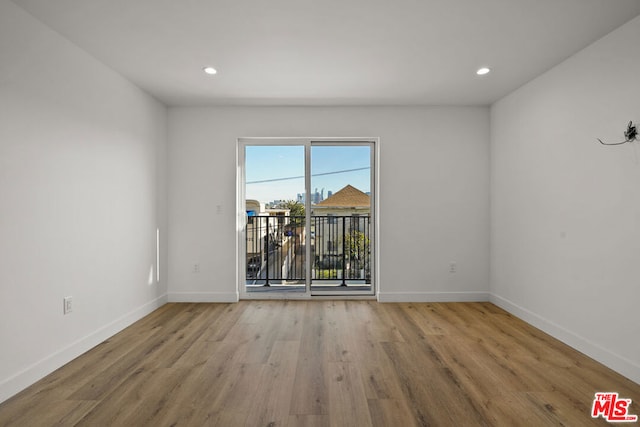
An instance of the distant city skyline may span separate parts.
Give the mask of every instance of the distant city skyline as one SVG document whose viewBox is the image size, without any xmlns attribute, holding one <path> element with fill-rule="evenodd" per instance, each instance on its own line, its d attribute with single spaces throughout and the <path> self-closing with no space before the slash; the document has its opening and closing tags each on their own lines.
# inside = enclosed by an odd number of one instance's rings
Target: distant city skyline
<svg viewBox="0 0 640 427">
<path fill-rule="evenodd" d="M 277 145 L 279 146 L 247 146 L 245 154 L 245 190 L 246 198 L 257 200 L 263 203 L 270 203 L 277 200 L 298 200 L 298 194 L 305 194 L 304 181 L 304 146 L 299 146 Z M 325 200 L 329 191 L 335 193 L 347 185 L 351 185 L 366 193 L 370 192 L 370 146 L 334 146 L 311 146 L 311 188 L 312 200 L 315 192 L 324 189 Z"/>
</svg>

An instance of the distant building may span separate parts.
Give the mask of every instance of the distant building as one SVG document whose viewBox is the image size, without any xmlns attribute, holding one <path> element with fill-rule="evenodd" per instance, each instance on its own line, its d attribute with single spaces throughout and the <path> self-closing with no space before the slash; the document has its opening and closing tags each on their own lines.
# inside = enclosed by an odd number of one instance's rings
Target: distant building
<svg viewBox="0 0 640 427">
<path fill-rule="evenodd" d="M 325 216 L 330 215 L 344 216 L 351 215 L 369 215 L 371 207 L 370 195 L 369 195 L 350 185 L 348 185 L 326 199 L 319 202 L 312 206 L 313 211 L 313 215 Z"/>
<path fill-rule="evenodd" d="M 247 216 L 246 239 L 247 268 L 249 273 L 255 273 L 261 266 L 270 248 L 282 244 L 286 238 L 286 228 L 290 222 L 290 209 L 265 209 L 265 205 L 256 200 L 248 199 L 245 203 Z"/>
</svg>

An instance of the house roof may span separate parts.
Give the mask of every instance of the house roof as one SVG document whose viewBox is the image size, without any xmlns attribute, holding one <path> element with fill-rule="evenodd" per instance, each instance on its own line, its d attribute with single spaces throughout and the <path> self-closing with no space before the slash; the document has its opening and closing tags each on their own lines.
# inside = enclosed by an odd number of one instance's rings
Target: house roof
<svg viewBox="0 0 640 427">
<path fill-rule="evenodd" d="M 370 207 L 370 196 L 349 184 L 330 197 L 316 204 L 317 207 Z"/>
</svg>

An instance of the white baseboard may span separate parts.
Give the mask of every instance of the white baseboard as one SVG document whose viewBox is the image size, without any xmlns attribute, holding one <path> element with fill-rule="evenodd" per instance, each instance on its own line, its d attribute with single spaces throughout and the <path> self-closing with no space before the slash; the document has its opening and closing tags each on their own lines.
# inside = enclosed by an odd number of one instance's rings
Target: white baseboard
<svg viewBox="0 0 640 427">
<path fill-rule="evenodd" d="M 585 338 L 555 323 L 536 314 L 531 311 L 495 294 L 490 294 L 490 301 L 505 310 L 575 349 L 590 357 L 635 382 L 640 384 L 640 365 L 628 359 L 616 354 Z"/>
<path fill-rule="evenodd" d="M 236 292 L 170 292 L 168 295 L 168 302 L 179 302 L 202 303 L 234 303 L 239 301 L 239 294 Z"/>
<path fill-rule="evenodd" d="M 167 302 L 167 296 L 163 295 L 137 308 L 86 336 L 57 351 L 8 378 L 0 382 L 0 403 L 6 400 L 87 351 L 119 332 L 163 305 Z"/>
<path fill-rule="evenodd" d="M 470 302 L 489 301 L 490 294 L 487 292 L 378 292 L 378 302 Z"/>
</svg>

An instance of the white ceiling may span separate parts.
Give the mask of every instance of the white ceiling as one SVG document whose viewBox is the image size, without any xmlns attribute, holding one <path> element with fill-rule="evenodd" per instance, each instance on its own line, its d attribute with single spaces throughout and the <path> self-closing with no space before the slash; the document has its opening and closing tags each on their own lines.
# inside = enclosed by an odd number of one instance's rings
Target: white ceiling
<svg viewBox="0 0 640 427">
<path fill-rule="evenodd" d="M 12 0 L 17 4 L 89 53 L 168 105 L 487 105 L 497 100 L 629 20 L 640 14 L 640 0 Z M 479 66 L 489 66 L 494 71 L 483 78 L 474 74 Z M 207 76 L 201 70 L 208 64 L 218 69 L 217 76 Z"/>
</svg>

